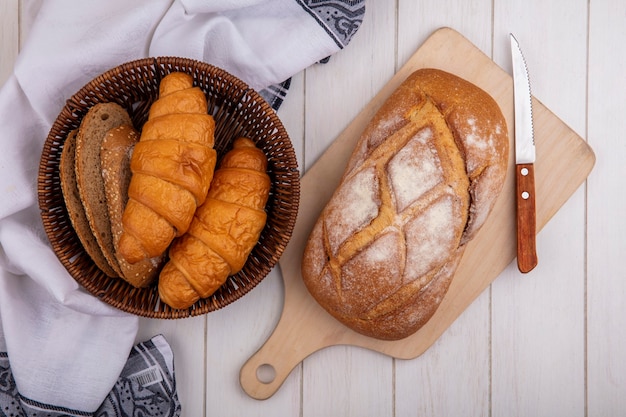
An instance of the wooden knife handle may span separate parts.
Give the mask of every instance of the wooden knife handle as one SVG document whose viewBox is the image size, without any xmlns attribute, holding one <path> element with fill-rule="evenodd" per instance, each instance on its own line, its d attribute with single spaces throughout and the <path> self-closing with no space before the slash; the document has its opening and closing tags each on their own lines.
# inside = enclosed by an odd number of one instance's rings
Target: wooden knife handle
<svg viewBox="0 0 626 417">
<path fill-rule="evenodd" d="M 535 199 L 534 164 L 518 164 L 516 167 L 516 199 L 517 221 L 517 261 L 519 270 L 523 273 L 529 272 L 537 265 L 538 261 L 536 251 L 536 222 Z"/>
</svg>

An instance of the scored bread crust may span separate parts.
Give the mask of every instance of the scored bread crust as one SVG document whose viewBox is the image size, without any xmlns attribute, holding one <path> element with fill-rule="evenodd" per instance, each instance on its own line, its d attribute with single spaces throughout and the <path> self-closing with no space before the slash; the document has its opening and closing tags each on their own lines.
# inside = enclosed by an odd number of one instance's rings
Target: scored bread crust
<svg viewBox="0 0 626 417">
<path fill-rule="evenodd" d="M 431 318 L 445 295 L 468 242 L 474 237 L 487 218 L 503 185 L 507 170 L 509 141 L 506 122 L 496 102 L 480 88 L 454 75 L 436 69 L 421 69 L 410 75 L 381 107 L 363 132 L 350 158 L 340 184 L 318 218 L 305 247 L 302 265 L 303 279 L 310 293 L 330 314 L 357 332 L 380 339 L 397 340 L 413 334 Z"/>
</svg>

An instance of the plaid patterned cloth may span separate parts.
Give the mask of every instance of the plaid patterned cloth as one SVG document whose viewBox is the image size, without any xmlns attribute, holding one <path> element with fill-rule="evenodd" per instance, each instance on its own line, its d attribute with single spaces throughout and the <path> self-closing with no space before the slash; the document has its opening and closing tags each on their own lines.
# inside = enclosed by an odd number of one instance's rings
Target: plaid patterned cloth
<svg viewBox="0 0 626 417">
<path fill-rule="evenodd" d="M 87 416 L 104 417 L 163 416 L 167 417 L 180 416 L 181 407 L 176 390 L 173 355 L 168 343 L 161 334 L 135 346 L 130 353 L 127 363 L 114 387 L 98 410 L 94 414 L 81 411 L 44 404 L 20 395 L 10 369 L 8 355 L 4 352 L 0 352 L 0 416 L 29 417 L 82 417 Z"/>
<path fill-rule="evenodd" d="M 365 0 L 294 0 L 310 15 L 311 15 L 333 40 L 341 50 L 347 45 L 362 23 L 365 10 Z M 259 92 L 262 97 L 276 110 L 282 105 L 283 101 L 287 94 L 290 86 L 290 78 L 282 83 L 273 85 Z M 320 63 L 327 63 L 330 56 L 325 59 L 320 61 Z"/>
</svg>

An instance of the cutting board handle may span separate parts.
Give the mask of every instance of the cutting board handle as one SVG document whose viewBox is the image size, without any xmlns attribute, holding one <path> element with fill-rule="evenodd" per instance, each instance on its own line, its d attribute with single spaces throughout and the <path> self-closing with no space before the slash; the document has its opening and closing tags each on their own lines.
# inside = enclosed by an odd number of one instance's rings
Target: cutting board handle
<svg viewBox="0 0 626 417">
<path fill-rule="evenodd" d="M 308 300 L 305 288 L 299 288 L 291 292 L 292 298 L 286 299 L 283 312 L 280 320 L 274 331 L 265 343 L 243 366 L 240 371 L 240 383 L 243 389 L 249 396 L 260 400 L 269 398 L 280 388 L 293 369 L 312 353 L 341 341 L 349 330 L 334 320 L 310 298 Z M 304 287 L 299 279 L 294 285 Z"/>
<path fill-rule="evenodd" d="M 290 353 L 286 354 L 280 348 L 280 346 L 275 346 L 274 340 L 270 338 L 263 347 L 252 356 L 243 366 L 240 371 L 240 383 L 244 391 L 251 397 L 259 400 L 263 400 L 272 396 L 282 385 L 291 371 L 303 360 L 297 355 L 293 355 L 293 349 L 287 349 Z M 276 356 L 276 352 L 280 352 L 280 357 Z"/>
</svg>

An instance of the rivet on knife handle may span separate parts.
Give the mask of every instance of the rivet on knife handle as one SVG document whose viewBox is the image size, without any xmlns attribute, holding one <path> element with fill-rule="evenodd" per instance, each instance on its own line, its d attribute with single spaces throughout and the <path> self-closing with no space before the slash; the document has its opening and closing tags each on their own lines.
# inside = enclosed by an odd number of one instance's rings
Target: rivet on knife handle
<svg viewBox="0 0 626 417">
<path fill-rule="evenodd" d="M 536 266 L 538 262 L 536 250 L 536 229 L 535 206 L 534 164 L 517 164 L 516 169 L 517 234 L 517 258 L 518 268 L 522 273 L 526 273 L 530 271 Z"/>
</svg>

